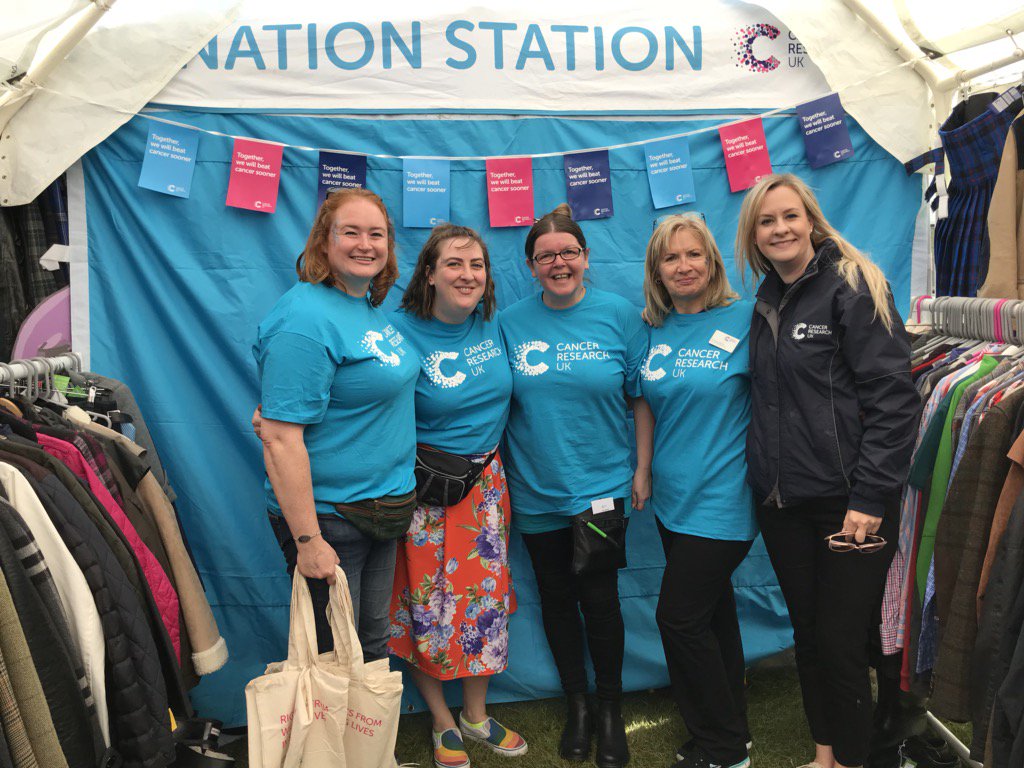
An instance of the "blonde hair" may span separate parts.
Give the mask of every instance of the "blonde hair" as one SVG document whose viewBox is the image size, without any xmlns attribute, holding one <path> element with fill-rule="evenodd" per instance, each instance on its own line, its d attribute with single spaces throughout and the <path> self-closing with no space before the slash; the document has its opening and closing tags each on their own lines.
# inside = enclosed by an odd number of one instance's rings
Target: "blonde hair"
<svg viewBox="0 0 1024 768">
<path fill-rule="evenodd" d="M 704 310 L 731 304 L 739 297 L 731 288 L 726 275 L 723 259 L 712 234 L 703 220 L 693 214 L 675 214 L 667 217 L 657 226 L 646 247 L 643 290 L 645 301 L 643 319 L 654 327 L 661 327 L 666 317 L 673 311 L 673 302 L 659 275 L 659 268 L 669 248 L 671 239 L 680 231 L 690 231 L 700 243 L 705 256 L 708 269 L 708 285 L 704 295 Z"/>
<path fill-rule="evenodd" d="M 328 240 L 335 213 L 344 203 L 357 199 L 367 200 L 380 210 L 386 222 L 387 234 L 387 256 L 384 267 L 371 281 L 370 298 L 372 306 L 380 306 L 399 275 L 396 251 L 394 226 L 382 199 L 371 191 L 361 188 L 345 188 L 329 193 L 316 215 L 304 249 L 296 260 L 296 271 L 301 282 L 320 283 L 333 287 L 340 280 L 332 274 L 326 253 Z"/>
<path fill-rule="evenodd" d="M 766 194 L 779 187 L 788 187 L 800 197 L 812 227 L 810 238 L 815 251 L 824 243 L 830 241 L 836 246 L 840 257 L 836 265 L 837 271 L 851 289 L 856 290 L 864 283 L 874 303 L 874 318 L 880 319 L 888 332 L 892 334 L 894 318 L 890 305 L 889 288 L 883 272 L 869 258 L 841 236 L 827 221 L 813 192 L 805 182 L 793 174 L 773 174 L 763 178 L 748 191 L 743 201 L 739 218 L 736 240 L 736 261 L 745 278 L 747 267 L 758 279 L 773 270 L 770 261 L 761 253 L 756 244 L 757 221 Z"/>
</svg>

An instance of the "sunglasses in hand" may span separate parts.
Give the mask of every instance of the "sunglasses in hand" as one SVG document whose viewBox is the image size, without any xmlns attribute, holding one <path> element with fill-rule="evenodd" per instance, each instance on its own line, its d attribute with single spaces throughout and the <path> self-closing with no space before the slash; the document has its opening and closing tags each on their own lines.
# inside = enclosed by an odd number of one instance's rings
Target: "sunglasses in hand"
<svg viewBox="0 0 1024 768">
<path fill-rule="evenodd" d="M 857 543 L 852 532 L 841 531 L 825 537 L 829 549 L 835 552 L 842 552 L 855 551 L 863 553 L 871 553 L 881 550 L 887 543 L 883 537 L 873 534 L 866 534 L 863 543 Z"/>
</svg>

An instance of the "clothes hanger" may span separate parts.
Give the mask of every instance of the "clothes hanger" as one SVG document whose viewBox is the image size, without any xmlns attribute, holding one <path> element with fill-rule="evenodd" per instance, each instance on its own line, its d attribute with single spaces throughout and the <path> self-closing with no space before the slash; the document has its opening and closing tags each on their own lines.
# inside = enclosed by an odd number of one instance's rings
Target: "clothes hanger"
<svg viewBox="0 0 1024 768">
<path fill-rule="evenodd" d="M 963 299 L 959 297 L 943 297 L 937 300 L 941 315 L 942 324 L 945 329 L 954 336 L 958 345 L 968 345 L 966 349 L 959 357 L 965 360 L 974 356 L 988 346 L 989 341 L 980 341 L 977 334 L 973 329 L 969 313 Z"/>
<path fill-rule="evenodd" d="M 933 299 L 930 314 L 931 327 L 935 331 L 936 335 L 931 338 L 915 350 L 915 356 L 920 357 L 922 360 L 927 359 L 933 349 L 945 343 L 949 343 L 949 339 L 943 326 L 942 322 L 941 301 L 938 299 Z M 917 298 L 917 309 L 920 310 L 920 304 L 924 297 Z"/>
<path fill-rule="evenodd" d="M 35 382 L 35 391 L 36 399 L 48 400 L 54 390 L 53 371 L 49 359 L 38 357 L 34 357 L 27 361 L 35 370 L 37 363 L 42 370 L 37 370 L 34 378 Z M 42 384 L 40 384 L 40 374 L 42 379 Z"/>
<path fill-rule="evenodd" d="M 14 392 L 15 380 L 14 371 L 12 366 L 6 363 L 0 363 L 0 370 L 6 371 L 7 377 L 5 382 L 0 382 L 0 385 L 7 387 L 7 393 L 12 396 Z M 23 418 L 23 413 L 19 407 L 11 400 L 6 397 L 0 397 L 0 407 L 19 418 Z"/>
<path fill-rule="evenodd" d="M 36 358 L 31 358 L 30 362 L 38 362 L 47 369 L 44 378 L 46 385 L 45 389 L 42 394 L 42 399 L 47 407 L 54 407 L 65 409 L 70 406 L 64 394 L 57 386 L 56 375 L 62 368 L 57 361 L 51 358 L 46 358 L 38 357 Z"/>
</svg>

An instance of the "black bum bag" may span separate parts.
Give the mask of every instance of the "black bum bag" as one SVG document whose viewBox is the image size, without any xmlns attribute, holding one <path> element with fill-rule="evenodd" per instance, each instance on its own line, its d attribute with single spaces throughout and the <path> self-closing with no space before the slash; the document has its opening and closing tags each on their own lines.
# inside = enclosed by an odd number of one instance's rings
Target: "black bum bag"
<svg viewBox="0 0 1024 768">
<path fill-rule="evenodd" d="M 495 456 L 496 450 L 491 452 L 482 462 L 473 461 L 461 456 L 423 445 L 417 445 L 415 468 L 416 495 L 420 503 L 432 506 L 448 507 L 458 503 L 467 497 L 485 469 Z"/>
</svg>

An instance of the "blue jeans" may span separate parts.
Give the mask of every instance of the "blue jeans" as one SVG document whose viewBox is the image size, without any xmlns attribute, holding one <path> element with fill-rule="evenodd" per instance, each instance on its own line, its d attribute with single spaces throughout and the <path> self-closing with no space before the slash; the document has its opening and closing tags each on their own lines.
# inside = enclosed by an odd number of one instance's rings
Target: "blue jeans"
<svg viewBox="0 0 1024 768">
<path fill-rule="evenodd" d="M 349 582 L 353 605 L 354 618 L 365 661 L 369 662 L 387 657 L 387 644 L 389 633 L 389 613 L 396 558 L 396 540 L 377 541 L 365 536 L 346 520 L 334 515 L 317 515 L 323 539 L 334 548 Z M 333 649 L 333 637 L 326 616 L 329 588 L 325 580 L 308 579 L 315 619 L 319 652 L 323 653 Z M 289 576 L 294 573 L 297 556 L 296 544 L 283 516 L 270 514 L 270 522 L 287 561 Z"/>
</svg>

